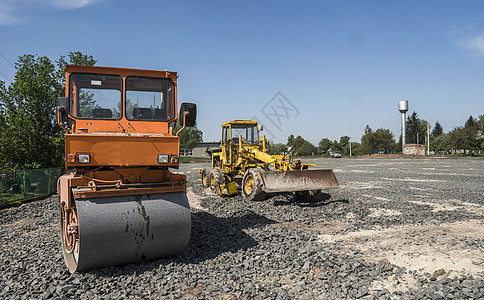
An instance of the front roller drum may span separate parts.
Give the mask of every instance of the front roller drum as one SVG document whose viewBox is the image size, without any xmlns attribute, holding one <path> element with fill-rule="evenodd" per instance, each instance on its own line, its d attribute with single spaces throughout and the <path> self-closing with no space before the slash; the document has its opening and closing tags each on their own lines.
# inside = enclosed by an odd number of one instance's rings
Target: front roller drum
<svg viewBox="0 0 484 300">
<path fill-rule="evenodd" d="M 72 208 L 61 207 L 61 216 L 60 220 L 62 249 L 66 265 L 71 273 L 99 267 L 114 265 L 121 265 L 175 255 L 183 252 L 189 241 L 191 229 L 191 218 L 188 200 L 184 192 L 85 199 L 76 199 Z"/>
</svg>

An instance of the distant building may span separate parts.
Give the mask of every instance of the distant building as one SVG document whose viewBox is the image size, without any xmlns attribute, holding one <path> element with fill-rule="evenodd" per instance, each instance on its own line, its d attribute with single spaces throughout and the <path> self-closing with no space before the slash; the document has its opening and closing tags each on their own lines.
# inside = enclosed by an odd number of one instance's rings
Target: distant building
<svg viewBox="0 0 484 300">
<path fill-rule="evenodd" d="M 210 154 L 213 149 L 220 148 L 220 142 L 200 142 L 192 149 L 180 149 L 180 156 L 189 156 L 203 158 L 210 158 L 211 156 Z"/>
<path fill-rule="evenodd" d="M 424 145 L 418 144 L 405 144 L 404 147 L 404 154 L 407 155 L 425 155 L 426 153 L 426 146 Z"/>
</svg>

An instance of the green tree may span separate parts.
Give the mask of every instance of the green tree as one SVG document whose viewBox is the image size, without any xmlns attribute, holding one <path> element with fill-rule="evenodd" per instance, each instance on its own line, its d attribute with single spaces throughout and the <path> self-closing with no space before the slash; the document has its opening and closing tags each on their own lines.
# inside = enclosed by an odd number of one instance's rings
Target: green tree
<svg viewBox="0 0 484 300">
<path fill-rule="evenodd" d="M 312 156 L 316 152 L 316 148 L 313 144 L 306 140 L 304 140 L 297 150 L 297 156 Z"/>
<path fill-rule="evenodd" d="M 347 147 L 345 146 L 349 143 L 350 137 L 346 136 L 342 136 L 341 138 L 340 136 L 340 140 L 339 143 L 341 146 L 342 147 Z"/>
<path fill-rule="evenodd" d="M 332 141 L 327 138 L 323 138 L 319 143 L 319 151 L 324 154 L 326 154 L 332 146 Z"/>
<path fill-rule="evenodd" d="M 406 144 L 417 144 L 417 134 L 418 136 L 418 144 L 425 144 L 425 138 L 427 134 L 427 128 L 428 122 L 424 120 L 419 119 L 418 114 L 414 111 L 411 115 L 407 117 L 406 126 Z"/>
<path fill-rule="evenodd" d="M 437 137 L 435 137 L 435 148 L 432 148 L 432 150 L 437 151 L 447 151 L 451 149 L 450 140 L 449 134 L 442 134 Z M 431 148 L 432 146 L 432 138 L 431 140 Z"/>
<path fill-rule="evenodd" d="M 295 138 L 293 134 L 292 134 L 288 136 L 287 144 L 285 145 L 290 146 L 294 146 Z"/>
<path fill-rule="evenodd" d="M 28 54 L 19 57 L 15 65 L 16 71 L 14 80 L 7 88 L 3 82 L 0 83 L 0 170 L 10 170 L 43 167 L 54 167 L 63 165 L 63 149 L 64 145 L 63 134 L 55 121 L 55 108 L 58 96 L 64 96 L 65 80 L 65 75 L 61 76 L 64 71 L 59 69 L 60 65 L 57 61 L 57 66 L 47 57 Z M 76 63 L 83 64 L 78 55 L 72 56 L 79 59 Z M 73 52 L 69 52 L 69 57 L 71 58 Z"/>
<path fill-rule="evenodd" d="M 267 141 L 267 147 L 270 155 L 281 155 L 287 152 L 287 147 L 285 144 L 279 143 L 274 143 L 270 141 Z"/>
<path fill-rule="evenodd" d="M 393 135 L 390 130 L 386 129 L 380 128 L 373 132 L 369 126 L 367 125 L 365 129 L 365 134 L 362 138 L 362 144 L 363 152 L 367 154 L 376 153 L 382 151 L 386 153 L 390 153 L 394 152 L 396 144 Z"/>
<path fill-rule="evenodd" d="M 439 122 L 438 121 L 436 122 L 431 134 L 433 137 L 437 137 L 441 135 L 443 133 L 443 129 Z"/>
<path fill-rule="evenodd" d="M 350 137 L 346 136 L 342 136 L 341 138 L 340 136 L 340 140 L 338 144 L 339 146 L 339 151 L 340 151 L 346 155 L 349 155 L 349 143 Z"/>
<path fill-rule="evenodd" d="M 477 127 L 478 125 L 477 120 L 472 117 L 472 116 L 471 114 L 465 124 L 464 128 Z"/>
<path fill-rule="evenodd" d="M 185 129 L 184 130 L 180 132 L 179 136 L 180 140 L 180 149 L 193 149 L 198 143 L 203 141 L 203 132 L 195 126 L 193 127 L 185 127 Z M 177 125 L 174 132 L 176 133 L 182 127 L 177 124 Z"/>
<path fill-rule="evenodd" d="M 361 144 L 362 143 L 355 142 L 351 142 L 351 151 L 352 155 L 360 155 L 364 154 L 363 152 L 363 148 Z M 348 148 L 348 152 L 349 154 L 349 150 Z"/>
<path fill-rule="evenodd" d="M 477 119 L 477 124 L 479 129 L 481 133 L 481 135 L 484 134 L 484 113 L 483 115 L 479 115 Z"/>
<path fill-rule="evenodd" d="M 94 66 L 97 62 L 92 55 L 85 55 L 78 51 L 70 51 L 67 55 L 70 60 L 66 61 L 66 57 L 62 55 L 59 58 L 56 62 L 57 68 L 55 75 L 56 79 L 63 88 L 65 84 L 65 66 L 68 64 L 79 65 Z"/>
</svg>

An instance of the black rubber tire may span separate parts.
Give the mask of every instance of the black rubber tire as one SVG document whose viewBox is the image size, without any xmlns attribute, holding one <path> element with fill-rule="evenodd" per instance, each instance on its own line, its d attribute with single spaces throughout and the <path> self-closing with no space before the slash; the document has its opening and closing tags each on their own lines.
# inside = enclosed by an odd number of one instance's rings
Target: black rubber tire
<svg viewBox="0 0 484 300">
<path fill-rule="evenodd" d="M 216 186 L 225 184 L 225 179 L 223 171 L 220 169 L 212 169 L 210 173 L 210 186 L 211 190 L 216 191 Z"/>
<path fill-rule="evenodd" d="M 262 181 L 257 173 L 264 171 L 260 168 L 251 168 L 245 171 L 242 181 L 242 194 L 245 199 L 253 201 L 259 201 L 265 199 L 266 195 L 262 188 Z"/>
<path fill-rule="evenodd" d="M 296 197 L 298 201 L 303 202 L 317 202 L 319 199 L 321 195 L 321 190 L 313 190 L 309 191 L 295 192 Z"/>
<path fill-rule="evenodd" d="M 202 170 L 201 179 L 202 187 L 204 188 L 208 188 L 210 185 L 210 180 L 211 168 L 206 168 Z"/>
</svg>

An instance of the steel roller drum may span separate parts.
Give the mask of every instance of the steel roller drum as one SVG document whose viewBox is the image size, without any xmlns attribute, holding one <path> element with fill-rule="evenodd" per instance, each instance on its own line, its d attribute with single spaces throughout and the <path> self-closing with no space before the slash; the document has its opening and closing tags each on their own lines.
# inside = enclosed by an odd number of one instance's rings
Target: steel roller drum
<svg viewBox="0 0 484 300">
<path fill-rule="evenodd" d="M 71 273 L 94 268 L 115 265 L 120 265 L 159 258 L 174 255 L 183 252 L 189 241 L 191 229 L 191 218 L 188 200 L 184 192 L 125 196 L 117 197 L 82 199 L 75 200 L 79 225 L 79 249 L 71 254 L 66 252 L 63 243 L 63 252 L 66 263 Z"/>
</svg>

